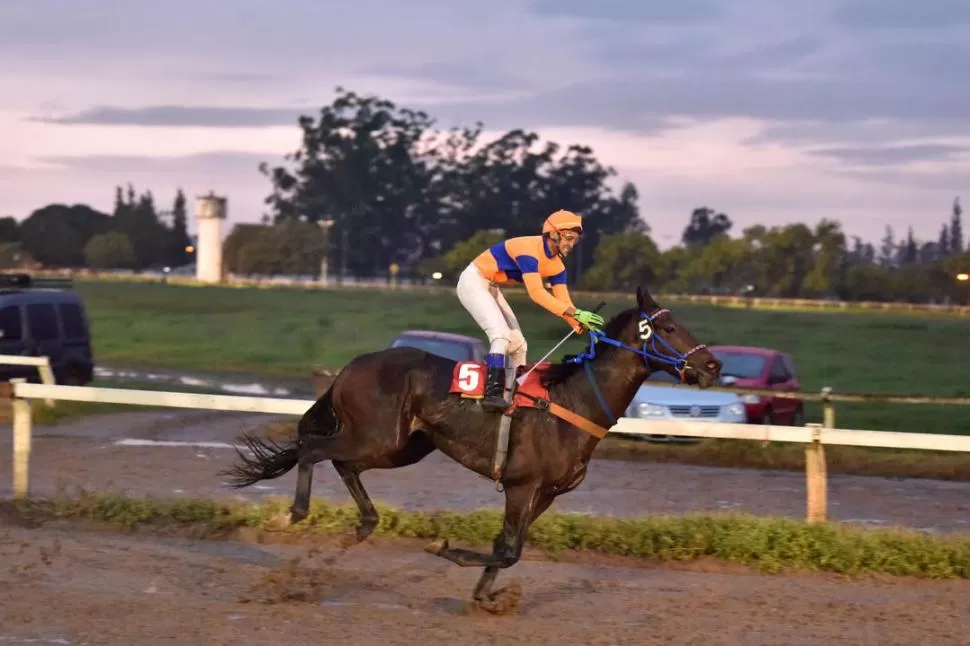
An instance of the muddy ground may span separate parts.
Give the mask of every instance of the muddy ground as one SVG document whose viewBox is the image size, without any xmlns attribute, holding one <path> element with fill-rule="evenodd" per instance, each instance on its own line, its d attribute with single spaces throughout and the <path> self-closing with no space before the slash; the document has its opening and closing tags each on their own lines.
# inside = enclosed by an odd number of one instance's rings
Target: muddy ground
<svg viewBox="0 0 970 646">
<path fill-rule="evenodd" d="M 857 580 L 825 575 L 762 575 L 710 562 L 681 567 L 648 565 L 624 559 L 579 555 L 559 564 L 532 555 L 499 577 L 499 586 L 518 581 L 522 598 L 503 615 L 490 614 L 466 604 L 480 571 L 460 568 L 422 551 L 423 542 L 374 540 L 342 552 L 334 546 L 274 545 L 243 534 L 230 541 L 197 541 L 184 538 L 108 533 L 83 524 L 58 522 L 30 529 L 0 516 L 0 644 L 191 644 L 195 645 L 336 644 L 624 644 L 784 645 L 841 644 L 970 644 L 970 582 L 870 578 Z M 293 473 L 245 493 L 227 490 L 216 475 L 235 455 L 218 443 L 232 442 L 237 432 L 267 423 L 267 416 L 177 411 L 111 414 L 64 426 L 37 429 L 32 456 L 32 492 L 43 495 L 62 486 L 133 493 L 239 496 L 293 495 Z M 576 491 L 560 499 L 552 509 L 628 514 L 728 509 L 803 517 L 804 474 L 594 460 L 587 480 Z M 970 483 L 831 476 L 831 516 L 843 520 L 905 525 L 936 531 L 964 531 L 970 518 Z M 374 499 L 410 509 L 467 509 L 501 504 L 493 485 L 434 453 L 421 463 L 398 471 L 366 473 L 363 480 Z M 320 465 L 313 493 L 340 502 L 350 499 L 328 465 Z M 8 431 L 0 435 L 0 498 L 10 497 L 10 439 Z M 124 440 L 214 443 L 210 446 L 132 446 Z"/>
<path fill-rule="evenodd" d="M 306 547 L 109 534 L 63 524 L 35 530 L 0 525 L 0 641 L 4 644 L 122 645 L 161 644 L 260 646 L 268 644 L 319 645 L 501 645 L 581 643 L 592 646 L 657 644 L 738 645 L 950 645 L 970 643 L 970 581 L 845 580 L 830 575 L 763 576 L 710 564 L 682 568 L 637 566 L 619 559 L 595 559 L 569 563 L 525 560 L 499 578 L 499 585 L 518 584 L 522 597 L 502 615 L 487 613 L 467 603 L 479 571 L 460 568 L 421 551 L 421 545 L 391 540 L 359 545 L 343 553 L 331 546 L 315 552 Z"/>
</svg>

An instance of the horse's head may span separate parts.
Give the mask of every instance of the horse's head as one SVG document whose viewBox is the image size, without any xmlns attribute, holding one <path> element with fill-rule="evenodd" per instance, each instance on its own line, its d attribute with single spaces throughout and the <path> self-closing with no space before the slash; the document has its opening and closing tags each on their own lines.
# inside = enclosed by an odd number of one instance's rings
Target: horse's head
<svg viewBox="0 0 970 646">
<path fill-rule="evenodd" d="M 669 310 L 660 306 L 646 290 L 638 287 L 637 294 L 638 315 L 633 325 L 636 329 L 632 331 L 633 347 L 640 347 L 645 359 L 652 369 L 664 371 L 681 379 L 683 383 L 708 388 L 718 382 L 722 363 L 705 346 L 698 341 L 688 329 L 677 321 Z"/>
</svg>

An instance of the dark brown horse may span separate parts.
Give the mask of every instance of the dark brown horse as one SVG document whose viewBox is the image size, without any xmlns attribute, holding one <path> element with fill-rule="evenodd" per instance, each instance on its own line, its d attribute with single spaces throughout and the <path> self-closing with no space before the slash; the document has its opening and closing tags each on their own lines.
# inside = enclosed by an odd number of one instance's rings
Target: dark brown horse
<svg viewBox="0 0 970 646">
<path fill-rule="evenodd" d="M 590 350 L 567 363 L 551 364 L 538 373 L 548 392 L 549 407 L 518 407 L 514 412 L 504 478 L 505 510 L 503 527 L 489 554 L 450 547 L 447 541 L 433 542 L 426 550 L 460 565 L 485 567 L 473 595 L 476 602 L 488 600 L 499 569 L 513 566 L 520 558 L 530 525 L 562 494 L 571 491 L 583 481 L 592 454 L 604 432 L 624 413 L 642 382 L 653 370 L 664 370 L 704 389 L 716 383 L 722 364 L 643 289 L 637 289 L 637 306 L 620 312 L 606 324 L 602 333 L 590 332 Z M 340 372 L 329 390 L 301 417 L 296 441 L 282 446 L 246 435 L 241 438 L 253 455 L 238 454 L 241 461 L 227 471 L 234 488 L 281 476 L 298 465 L 297 483 L 290 521 L 296 523 L 308 516 L 314 464 L 329 459 L 361 511 L 355 534 L 358 542 L 367 538 L 378 523 L 378 513 L 361 482 L 359 474 L 371 469 L 392 469 L 416 463 L 436 449 L 473 471 L 488 478 L 501 412 L 485 412 L 478 401 L 449 393 L 456 362 L 412 348 L 390 348 L 356 357 Z"/>
</svg>

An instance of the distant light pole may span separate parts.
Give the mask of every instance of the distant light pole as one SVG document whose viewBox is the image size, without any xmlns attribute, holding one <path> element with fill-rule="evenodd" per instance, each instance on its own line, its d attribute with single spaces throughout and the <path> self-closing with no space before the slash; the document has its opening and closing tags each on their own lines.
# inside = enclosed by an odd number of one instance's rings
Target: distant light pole
<svg viewBox="0 0 970 646">
<path fill-rule="evenodd" d="M 335 221 L 331 219 L 317 221 L 325 237 L 325 246 L 323 255 L 321 260 L 320 275 L 320 283 L 325 286 L 328 284 L 329 254 L 331 246 L 330 243 L 330 228 L 334 225 Z"/>
</svg>

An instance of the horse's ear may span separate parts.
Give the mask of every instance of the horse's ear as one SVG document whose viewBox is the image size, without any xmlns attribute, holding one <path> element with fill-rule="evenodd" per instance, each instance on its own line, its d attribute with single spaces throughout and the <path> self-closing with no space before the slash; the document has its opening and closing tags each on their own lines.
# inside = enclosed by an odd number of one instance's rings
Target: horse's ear
<svg viewBox="0 0 970 646">
<path fill-rule="evenodd" d="M 641 310 L 646 310 L 657 306 L 657 304 L 651 295 L 648 290 L 638 285 L 637 294 L 638 304 Z"/>
</svg>

